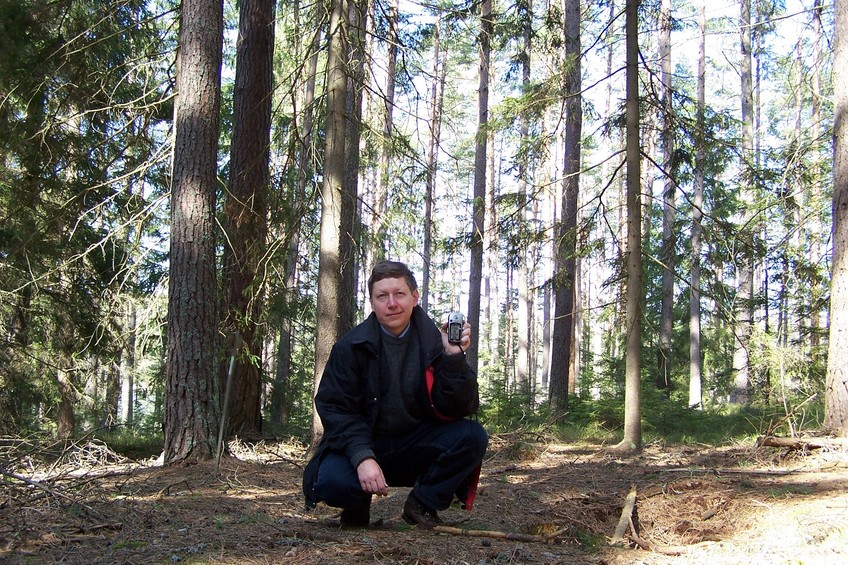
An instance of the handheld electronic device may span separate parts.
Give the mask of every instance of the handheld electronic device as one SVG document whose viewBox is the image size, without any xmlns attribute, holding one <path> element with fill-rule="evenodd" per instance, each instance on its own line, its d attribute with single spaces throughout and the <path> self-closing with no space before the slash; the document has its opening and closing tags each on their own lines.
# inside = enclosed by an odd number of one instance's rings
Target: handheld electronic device
<svg viewBox="0 0 848 565">
<path fill-rule="evenodd" d="M 463 326 L 465 321 L 463 313 L 458 312 L 451 312 L 448 316 L 448 326 L 447 330 L 449 343 L 459 344 L 461 340 Z"/>
</svg>

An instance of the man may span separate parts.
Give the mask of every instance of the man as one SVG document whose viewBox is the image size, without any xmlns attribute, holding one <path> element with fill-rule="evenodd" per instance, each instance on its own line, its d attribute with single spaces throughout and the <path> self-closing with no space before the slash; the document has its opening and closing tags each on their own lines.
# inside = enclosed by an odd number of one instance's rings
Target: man
<svg viewBox="0 0 848 565">
<path fill-rule="evenodd" d="M 367 284 L 373 314 L 334 344 L 315 398 L 315 405 L 324 427 L 324 436 L 304 473 L 303 486 L 308 506 L 322 501 L 328 505 L 342 508 L 341 526 L 368 527 L 372 495 L 386 496 L 389 486 L 412 486 L 401 513 L 404 521 L 428 529 L 441 522 L 437 512 L 448 507 L 456 495 L 470 509 L 489 437 L 479 423 L 463 418 L 475 413 L 479 404 L 476 373 L 467 365 L 464 352 L 470 344 L 471 325 L 464 323 L 459 344 L 448 342 L 446 323 L 439 328 L 418 304 L 419 294 L 414 275 L 404 263 L 384 260 L 375 266 Z"/>
</svg>

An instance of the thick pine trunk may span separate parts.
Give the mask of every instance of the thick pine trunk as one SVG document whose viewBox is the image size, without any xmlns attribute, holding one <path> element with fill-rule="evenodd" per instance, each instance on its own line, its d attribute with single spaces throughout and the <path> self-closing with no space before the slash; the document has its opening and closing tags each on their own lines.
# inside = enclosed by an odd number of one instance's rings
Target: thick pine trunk
<svg viewBox="0 0 848 565">
<path fill-rule="evenodd" d="M 232 376 L 227 425 L 230 433 L 255 440 L 261 435 L 261 366 L 263 338 L 260 321 L 264 305 L 262 263 L 266 249 L 269 178 L 274 7 L 274 0 L 246 0 L 240 3 L 239 30 L 234 97 L 233 137 L 231 148 L 229 190 L 224 210 L 227 232 L 222 278 L 225 295 L 224 316 L 224 329 L 228 336 L 240 335 L 241 349 L 227 353 L 237 355 Z M 223 384 L 228 380 L 229 362 L 225 359 L 222 372 Z"/>
<path fill-rule="evenodd" d="M 173 172 L 171 196 L 170 278 L 168 306 L 168 342 L 166 366 L 166 401 L 164 423 L 164 458 L 167 464 L 196 459 L 211 459 L 214 454 L 219 416 L 218 337 L 214 219 L 217 181 L 217 159 L 220 107 L 220 81 L 223 33 L 223 5 L 216 0 L 183 0 L 180 29 L 180 63 L 178 71 Z"/>
<path fill-rule="evenodd" d="M 833 257 L 831 295 L 831 319 L 828 366 L 825 391 L 825 428 L 842 437 L 848 437 L 848 3 L 838 1 L 835 5 L 835 47 L 833 73 L 835 110 L 834 137 L 833 245 Z"/>
</svg>

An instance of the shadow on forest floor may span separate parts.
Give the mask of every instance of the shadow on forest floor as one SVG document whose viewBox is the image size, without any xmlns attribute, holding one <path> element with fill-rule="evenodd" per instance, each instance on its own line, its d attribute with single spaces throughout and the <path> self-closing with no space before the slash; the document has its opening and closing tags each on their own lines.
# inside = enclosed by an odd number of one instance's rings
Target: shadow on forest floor
<svg viewBox="0 0 848 565">
<path fill-rule="evenodd" d="M 305 510 L 300 489 L 303 447 L 286 443 L 230 444 L 234 456 L 223 461 L 216 477 L 213 463 L 168 468 L 125 460 L 100 448 L 81 446 L 76 457 L 66 457 L 49 468 L 16 458 L 8 452 L 0 453 L 0 561 L 10 563 L 304 563 L 470 563 L 683 563 L 708 561 L 713 565 L 736 563 L 839 563 L 848 561 L 848 448 L 827 448 L 808 453 L 742 444 L 722 446 L 649 444 L 638 454 L 620 454 L 600 445 L 541 443 L 512 433 L 492 438 L 473 512 L 452 508 L 441 514 L 454 533 L 420 531 L 407 525 L 398 517 L 408 489 L 392 489 L 390 496 L 374 500 L 371 519 L 379 525 L 368 529 L 339 529 L 336 509 Z M 619 522 L 626 495 L 634 488 L 637 496 L 633 520 L 639 536 L 628 535 L 617 547 L 608 544 Z"/>
</svg>

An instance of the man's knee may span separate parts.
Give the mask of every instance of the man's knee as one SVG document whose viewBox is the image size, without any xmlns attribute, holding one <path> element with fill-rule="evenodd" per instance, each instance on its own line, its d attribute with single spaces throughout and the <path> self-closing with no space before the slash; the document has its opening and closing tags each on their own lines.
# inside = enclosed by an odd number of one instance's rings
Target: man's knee
<svg viewBox="0 0 848 565">
<path fill-rule="evenodd" d="M 319 500 L 323 501 L 330 506 L 348 506 L 352 500 L 361 498 L 365 495 L 359 484 L 356 473 L 345 456 L 333 453 L 328 455 L 321 463 L 313 489 Z"/>
<path fill-rule="evenodd" d="M 488 435 L 482 425 L 475 421 L 469 420 L 463 420 L 462 425 L 463 443 L 469 447 L 475 453 L 482 459 L 488 445 Z"/>
</svg>

